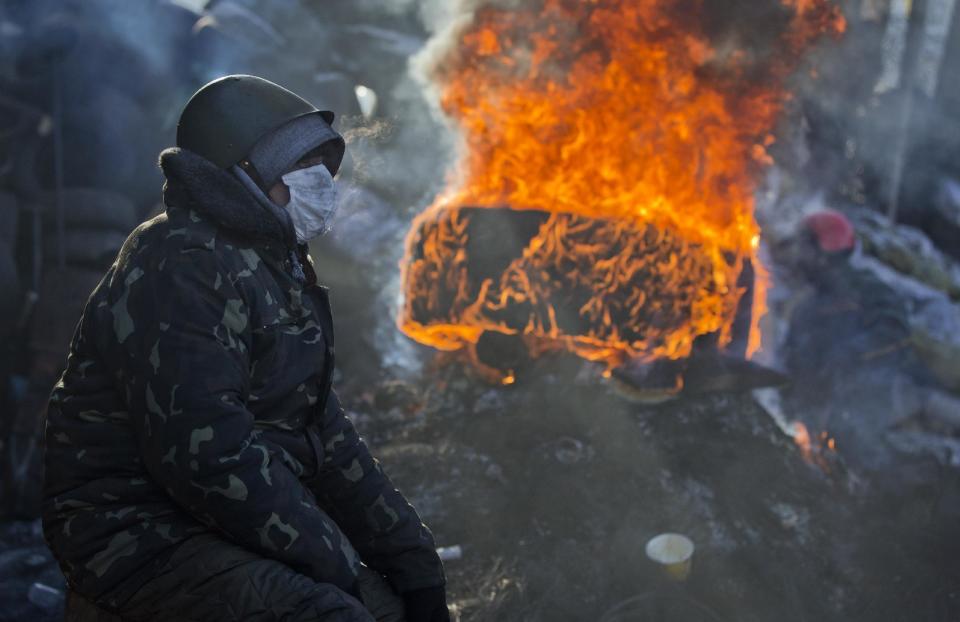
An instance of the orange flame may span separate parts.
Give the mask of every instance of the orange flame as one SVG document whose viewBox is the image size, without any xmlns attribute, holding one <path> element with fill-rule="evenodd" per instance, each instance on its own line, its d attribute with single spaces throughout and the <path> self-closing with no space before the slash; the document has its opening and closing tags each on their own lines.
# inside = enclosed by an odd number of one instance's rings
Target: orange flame
<svg viewBox="0 0 960 622">
<path fill-rule="evenodd" d="M 793 439 L 805 462 L 818 467 L 825 472 L 831 472 L 831 455 L 837 453 L 837 446 L 835 438 L 831 437 L 827 431 L 821 431 L 818 436 L 817 443 L 814 443 L 808 428 L 803 422 L 796 421 L 791 424 L 793 428 Z"/>
<path fill-rule="evenodd" d="M 758 320 L 764 307 L 766 274 L 757 256 L 760 232 L 753 213 L 757 174 L 771 162 L 772 129 L 788 94 L 783 85 L 800 54 L 818 34 L 843 31 L 843 18 L 824 0 L 783 0 L 785 18 L 771 58 L 760 63 L 739 49 L 718 53 L 696 11 L 705 7 L 700 0 L 534 0 L 521 10 L 490 6 L 477 11 L 455 47 L 435 69 L 433 77 L 441 87 L 441 107 L 462 129 L 465 150 L 449 186 L 412 224 L 402 267 L 404 303 L 398 325 L 412 339 L 448 351 L 475 344 L 484 330 L 521 335 L 532 345 L 549 340 L 590 359 L 616 364 L 626 357 L 684 357 L 697 336 L 718 332 L 722 344 L 728 342 L 743 289 L 737 282 L 748 260 L 757 272 L 749 352 L 759 348 Z M 541 210 L 554 213 L 502 275 L 466 286 L 465 217 L 456 210 L 462 206 Z M 593 293 L 577 301 L 577 312 L 589 328 L 572 335 L 557 319 L 560 288 L 587 288 Z M 528 319 L 505 323 L 497 314 L 508 305 L 530 305 Z M 637 282 L 639 273 L 654 275 Z"/>
<path fill-rule="evenodd" d="M 800 422 L 794 422 L 794 441 L 801 453 L 805 461 L 812 464 L 814 462 L 813 455 L 813 448 L 810 435 L 807 426 Z"/>
</svg>

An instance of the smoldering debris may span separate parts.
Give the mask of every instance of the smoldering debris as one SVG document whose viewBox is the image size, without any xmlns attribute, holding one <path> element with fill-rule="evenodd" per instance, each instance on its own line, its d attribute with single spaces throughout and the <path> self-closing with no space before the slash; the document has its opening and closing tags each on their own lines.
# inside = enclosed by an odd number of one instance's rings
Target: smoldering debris
<svg viewBox="0 0 960 622">
<path fill-rule="evenodd" d="M 842 619 L 879 613 L 901 598 L 929 612 L 940 606 L 913 600 L 921 586 L 943 569 L 928 568 L 905 592 L 872 601 L 863 598 L 858 586 L 898 571 L 863 562 L 881 555 L 892 540 L 913 556 L 926 545 L 906 538 L 905 523 L 890 514 L 881 521 L 838 453 L 825 458 L 826 471 L 805 461 L 800 449 L 745 395 L 686 400 L 638 408 L 595 381 L 570 383 L 579 363 L 574 358 L 542 362 L 522 386 L 486 390 L 455 367 L 436 370 L 421 387 L 425 400 L 416 422 L 397 431 L 400 439 L 379 438 L 384 463 L 436 531 L 439 541 L 461 544 L 467 556 L 449 565 L 452 599 L 466 619 L 518 619 L 583 620 L 623 614 L 651 615 L 658 610 L 676 611 L 679 620 L 771 619 L 790 607 L 789 619 Z M 680 531 L 700 543 L 690 578 L 682 587 L 664 583 L 643 553 L 644 542 L 661 531 Z M 507 572 L 492 586 L 473 583 L 481 569 Z M 904 515 L 921 510 L 932 498 L 902 498 Z M 497 464 L 497 477 L 490 477 L 490 463 Z M 801 598 L 808 593 L 822 594 L 820 599 Z M 936 529 L 946 528 L 941 518 L 935 518 Z"/>
</svg>

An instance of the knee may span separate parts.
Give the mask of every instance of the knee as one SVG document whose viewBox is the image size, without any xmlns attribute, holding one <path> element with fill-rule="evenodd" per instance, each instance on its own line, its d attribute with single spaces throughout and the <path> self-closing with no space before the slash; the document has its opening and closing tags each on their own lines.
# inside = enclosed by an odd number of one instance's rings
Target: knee
<svg viewBox="0 0 960 622">
<path fill-rule="evenodd" d="M 373 616 L 357 598 L 331 584 L 317 583 L 304 596 L 294 615 L 290 617 L 290 622 L 377 622 Z"/>
<path fill-rule="evenodd" d="M 123 622 L 120 617 L 99 607 L 94 603 L 73 590 L 69 588 L 66 599 L 65 622 Z"/>
</svg>

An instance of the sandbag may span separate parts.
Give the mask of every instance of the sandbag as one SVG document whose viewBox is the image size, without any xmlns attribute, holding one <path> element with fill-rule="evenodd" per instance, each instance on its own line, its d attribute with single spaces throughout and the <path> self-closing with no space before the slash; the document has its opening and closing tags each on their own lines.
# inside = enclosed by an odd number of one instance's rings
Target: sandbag
<svg viewBox="0 0 960 622">
<path fill-rule="evenodd" d="M 940 252 L 922 231 L 905 225 L 897 225 L 891 226 L 886 218 L 878 213 L 867 210 L 858 210 L 851 213 L 864 252 L 902 273 L 945 293 L 955 300 L 960 300 L 960 265 L 950 257 Z"/>
<path fill-rule="evenodd" d="M 944 299 L 935 299 L 926 303 L 911 316 L 911 340 L 922 361 L 936 378 L 948 388 L 954 391 L 960 391 L 960 305 L 952 304 Z"/>
</svg>

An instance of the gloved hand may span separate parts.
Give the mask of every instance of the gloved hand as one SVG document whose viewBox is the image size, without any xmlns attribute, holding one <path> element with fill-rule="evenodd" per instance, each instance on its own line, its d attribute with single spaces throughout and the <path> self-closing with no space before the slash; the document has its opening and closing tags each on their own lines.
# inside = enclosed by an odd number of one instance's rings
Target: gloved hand
<svg viewBox="0 0 960 622">
<path fill-rule="evenodd" d="M 450 618 L 446 603 L 446 595 L 444 586 L 425 588 L 404 593 L 402 597 L 405 605 L 406 622 L 449 622 Z"/>
</svg>

